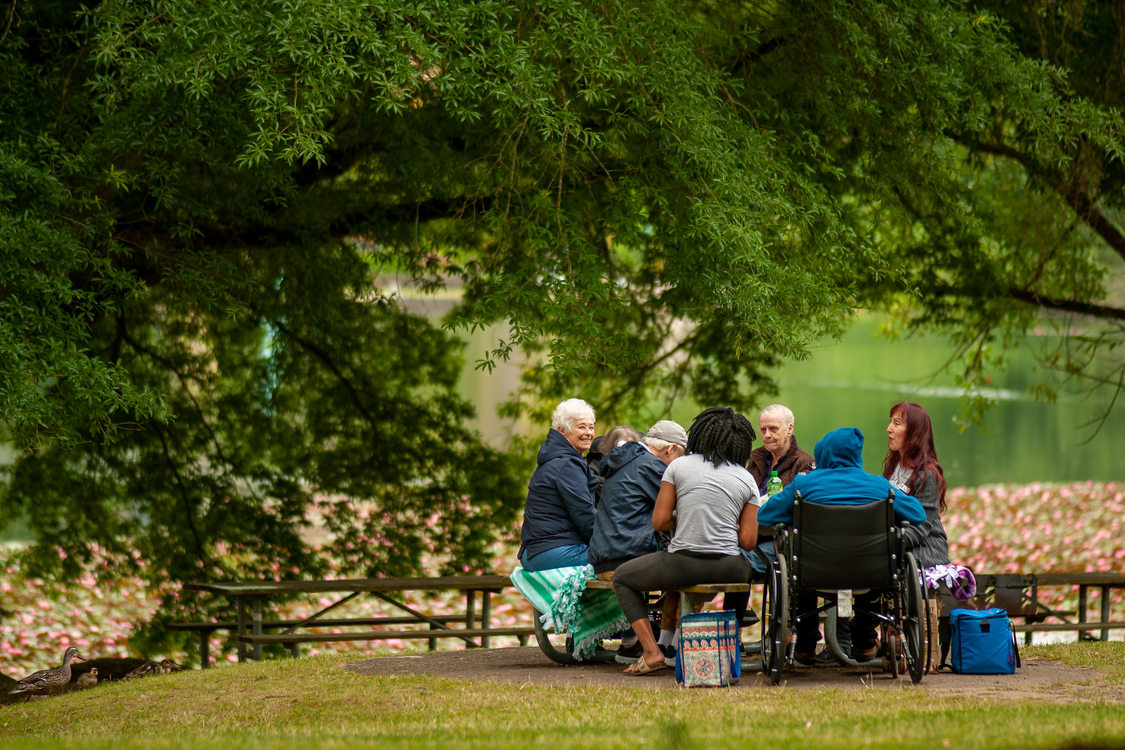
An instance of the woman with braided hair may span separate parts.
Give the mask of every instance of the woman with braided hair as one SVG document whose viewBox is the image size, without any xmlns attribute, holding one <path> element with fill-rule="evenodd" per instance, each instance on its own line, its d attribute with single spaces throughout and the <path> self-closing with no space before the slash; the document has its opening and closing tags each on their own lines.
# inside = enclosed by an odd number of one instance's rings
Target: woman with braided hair
<svg viewBox="0 0 1125 750">
<path fill-rule="evenodd" d="M 627 561 L 617 568 L 613 579 L 619 603 L 643 646 L 644 654 L 625 671 L 633 675 L 649 674 L 668 666 L 665 655 L 658 644 L 649 623 L 646 592 L 681 588 L 704 583 L 748 583 L 751 573 L 750 565 L 739 549 L 753 549 L 757 542 L 757 512 L 761 501 L 755 480 L 746 468 L 753 446 L 755 432 L 748 418 L 727 407 L 711 407 L 697 415 L 688 431 L 687 454 L 671 462 L 665 471 L 652 516 L 654 530 L 675 532 L 667 549 Z"/>
</svg>

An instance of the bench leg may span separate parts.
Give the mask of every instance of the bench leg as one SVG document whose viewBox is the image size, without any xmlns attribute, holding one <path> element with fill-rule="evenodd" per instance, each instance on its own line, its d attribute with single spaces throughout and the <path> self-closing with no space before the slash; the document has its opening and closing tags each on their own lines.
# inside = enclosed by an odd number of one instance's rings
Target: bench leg
<svg viewBox="0 0 1125 750">
<path fill-rule="evenodd" d="M 1101 590 L 1100 612 L 1101 614 L 1100 621 L 1105 623 L 1110 621 L 1110 587 L 1102 585 Z M 1100 641 L 1109 641 L 1109 630 L 1103 629 L 1100 636 Z"/>
<path fill-rule="evenodd" d="M 261 599 L 255 598 L 252 603 L 252 631 L 254 635 L 262 635 L 262 612 Z M 257 662 L 262 660 L 262 647 L 260 643 L 254 643 L 254 658 Z"/>
<path fill-rule="evenodd" d="M 201 664 L 201 668 L 206 669 L 210 667 L 209 644 L 211 631 L 201 631 L 201 638 L 200 652 Z"/>
<path fill-rule="evenodd" d="M 236 634 L 238 636 L 237 643 L 237 650 L 238 660 L 240 663 L 246 660 L 247 656 L 247 651 L 246 644 L 241 640 L 241 636 L 246 635 L 246 602 L 240 597 L 235 597 L 235 604 L 237 625 Z"/>
<path fill-rule="evenodd" d="M 481 628 L 489 628 L 491 625 L 490 597 L 490 591 L 483 591 L 482 597 Z M 490 645 L 490 639 L 487 635 L 481 638 L 481 646 L 488 649 Z"/>
<path fill-rule="evenodd" d="M 1079 585 L 1079 592 L 1078 615 L 1078 624 L 1088 622 L 1087 613 L 1087 585 Z M 1085 641 L 1086 631 L 1079 630 L 1077 634 L 1077 640 L 1080 642 Z"/>
</svg>

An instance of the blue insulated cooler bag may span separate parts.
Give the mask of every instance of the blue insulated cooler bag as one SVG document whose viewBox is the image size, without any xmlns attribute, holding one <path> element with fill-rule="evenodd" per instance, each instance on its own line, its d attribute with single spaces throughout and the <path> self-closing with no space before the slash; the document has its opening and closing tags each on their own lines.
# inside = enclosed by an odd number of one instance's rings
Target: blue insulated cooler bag
<svg viewBox="0 0 1125 750">
<path fill-rule="evenodd" d="M 953 671 L 963 674 L 1012 674 L 1019 663 L 1015 637 L 1007 611 L 999 607 L 982 610 L 955 609 L 950 613 L 951 635 L 950 657 Z"/>
</svg>

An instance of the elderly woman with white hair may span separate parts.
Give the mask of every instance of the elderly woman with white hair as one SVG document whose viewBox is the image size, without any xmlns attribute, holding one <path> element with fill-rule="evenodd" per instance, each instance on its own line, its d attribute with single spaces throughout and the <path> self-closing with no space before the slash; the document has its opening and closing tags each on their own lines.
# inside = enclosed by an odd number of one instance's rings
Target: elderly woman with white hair
<svg viewBox="0 0 1125 750">
<path fill-rule="evenodd" d="M 534 571 L 588 564 L 588 545 L 593 529 L 595 514 L 595 494 L 600 483 L 583 457 L 594 439 L 596 423 L 594 410 L 587 402 L 576 398 L 561 402 L 553 413 L 551 428 L 538 453 L 536 469 L 529 482 L 518 557 L 523 570 Z"/>
</svg>

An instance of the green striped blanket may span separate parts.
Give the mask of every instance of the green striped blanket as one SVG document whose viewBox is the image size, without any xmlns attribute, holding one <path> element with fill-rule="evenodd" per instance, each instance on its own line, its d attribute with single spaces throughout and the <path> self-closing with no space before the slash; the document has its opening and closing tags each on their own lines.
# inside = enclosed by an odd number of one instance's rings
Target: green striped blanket
<svg viewBox="0 0 1125 750">
<path fill-rule="evenodd" d="M 586 581 L 595 578 L 591 565 L 536 571 L 526 571 L 519 566 L 510 573 L 510 580 L 524 598 L 540 612 L 544 629 L 570 633 L 573 639 L 573 656 L 580 660 L 588 659 L 594 654 L 600 641 L 611 637 L 629 627 L 613 590 L 586 590 Z"/>
</svg>

